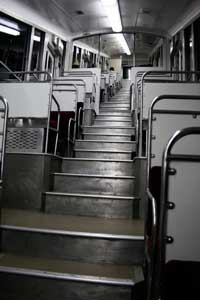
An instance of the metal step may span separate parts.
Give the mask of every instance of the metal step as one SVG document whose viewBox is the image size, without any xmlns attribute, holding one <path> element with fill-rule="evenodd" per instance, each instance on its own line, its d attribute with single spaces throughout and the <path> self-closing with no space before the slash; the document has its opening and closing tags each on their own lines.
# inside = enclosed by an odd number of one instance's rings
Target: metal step
<svg viewBox="0 0 200 300">
<path fill-rule="evenodd" d="M 1 230 L 2 241 L 1 246 L 2 252 L 17 255 L 22 255 L 34 257 L 47 258 L 84 262 L 98 264 L 98 263 L 125 264 L 141 264 L 143 259 L 144 249 L 144 222 L 141 220 L 119 220 L 77 216 L 70 216 L 40 213 L 36 212 L 13 210 L 3 210 Z"/>
<path fill-rule="evenodd" d="M 119 102 L 119 103 L 115 101 L 109 101 L 111 102 L 104 103 L 100 105 L 100 109 L 103 108 L 125 108 L 130 109 L 130 103 Z"/>
<path fill-rule="evenodd" d="M 117 126 L 117 127 L 122 126 L 123 128 L 123 126 L 127 127 L 130 126 L 131 128 L 132 124 L 133 126 L 132 121 L 128 120 L 114 120 L 110 119 L 112 120 L 99 119 L 95 119 L 94 124 L 94 125 L 107 126 L 114 126 L 112 127 Z"/>
<path fill-rule="evenodd" d="M 84 126 L 83 129 L 83 133 L 95 133 L 112 134 L 135 134 L 135 127 L 125 127 L 119 126 L 121 127 L 105 126 Z"/>
<path fill-rule="evenodd" d="M 62 172 L 64 173 L 85 174 L 94 174 L 114 176 L 133 176 L 134 171 L 133 168 L 133 161 L 129 160 L 124 161 L 116 160 L 115 161 L 109 160 L 88 159 L 70 158 L 64 158 L 62 162 Z"/>
<path fill-rule="evenodd" d="M 128 113 L 130 112 L 130 108 L 126 107 L 100 107 L 100 113 L 103 112 L 109 111 L 110 112 L 119 112 L 123 111 L 127 113 Z"/>
<path fill-rule="evenodd" d="M 2 254 L 0 260 L 1 300 L 12 300 L 16 299 L 25 300 L 54 300 L 58 299 L 81 300 L 98 300 L 102 299 L 107 300 L 113 299 L 118 300 L 132 300 L 132 288 L 136 282 L 143 280 L 143 275 L 141 266 L 137 265 L 133 266 L 128 266 L 124 265 L 120 266 L 110 265 L 97 265 L 85 263 L 35 258 L 20 256 L 15 256 L 7 254 Z"/>
<path fill-rule="evenodd" d="M 100 140 L 117 141 L 133 141 L 135 140 L 135 136 L 134 135 L 126 134 L 110 134 L 100 133 L 102 134 L 96 133 L 84 133 L 83 136 L 85 140 Z"/>
<path fill-rule="evenodd" d="M 132 119 L 131 115 L 123 116 L 124 115 L 118 116 L 120 115 L 114 115 L 114 117 L 111 113 L 110 115 L 108 114 L 99 114 L 96 118 L 95 120 L 108 120 L 112 121 L 110 120 L 117 121 L 127 121 L 131 122 L 132 120 Z"/>
<path fill-rule="evenodd" d="M 99 115 L 109 115 L 116 116 L 114 115 L 119 116 L 131 116 L 132 115 L 130 111 L 128 112 L 123 111 L 119 112 L 121 111 L 113 112 L 112 113 L 110 112 L 104 111 L 106 112 L 100 112 Z"/>
<path fill-rule="evenodd" d="M 97 149 L 106 150 L 116 150 L 131 151 L 136 152 L 136 142 L 132 141 L 120 141 L 94 140 L 76 140 L 75 143 L 75 148 L 82 149 L 99 150 Z"/>
<path fill-rule="evenodd" d="M 116 219 L 130 219 L 139 217 L 139 207 L 140 199 L 137 197 L 126 197 L 103 195 L 81 194 L 48 192 L 44 194 L 44 209 L 46 213 L 63 214 L 70 215 L 100 217 Z"/>
<path fill-rule="evenodd" d="M 54 191 L 58 192 L 75 193 L 103 194 L 116 195 L 130 196 L 134 196 L 134 184 L 135 176 L 112 176 L 80 174 L 64 173 L 53 173 L 54 177 Z"/>
<path fill-rule="evenodd" d="M 129 160 L 133 159 L 134 153 L 131 151 L 125 151 L 103 150 L 99 150 L 81 149 L 75 148 L 75 157 L 78 158 L 88 158 L 101 159 L 120 160 Z"/>
</svg>

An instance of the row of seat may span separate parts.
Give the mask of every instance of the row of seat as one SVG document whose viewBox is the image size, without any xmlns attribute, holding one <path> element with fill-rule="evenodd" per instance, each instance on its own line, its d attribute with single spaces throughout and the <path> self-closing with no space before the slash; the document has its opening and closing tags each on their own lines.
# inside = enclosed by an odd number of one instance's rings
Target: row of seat
<svg viewBox="0 0 200 300">
<path fill-rule="evenodd" d="M 200 119 L 200 82 L 189 82 L 185 80 L 177 80 L 177 73 L 164 70 L 150 68 L 145 70 L 141 69 L 133 71 L 134 79 L 131 87 L 132 93 L 132 105 L 135 111 L 135 123 L 137 127 L 139 150 L 139 156 L 147 156 L 147 172 L 146 176 L 147 186 L 147 195 L 145 213 L 146 226 L 145 231 L 145 260 L 147 299 L 163 299 L 170 300 L 179 298 L 184 299 L 191 299 L 199 288 L 196 277 L 200 258 L 200 244 L 196 237 L 200 235 L 198 220 L 198 213 L 200 206 L 198 199 L 199 189 L 198 175 L 200 170 L 199 159 L 200 148 L 199 135 Z M 189 279 L 187 274 L 189 270 L 193 273 Z M 173 280 L 169 277 L 173 275 Z"/>
</svg>

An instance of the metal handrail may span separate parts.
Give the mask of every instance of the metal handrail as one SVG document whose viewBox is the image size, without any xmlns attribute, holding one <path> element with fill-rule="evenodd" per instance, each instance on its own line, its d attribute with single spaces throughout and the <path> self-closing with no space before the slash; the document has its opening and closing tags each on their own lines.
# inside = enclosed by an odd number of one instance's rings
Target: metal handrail
<svg viewBox="0 0 200 300">
<path fill-rule="evenodd" d="M 7 74 L 8 74 L 8 73 L 13 75 L 18 81 L 22 81 L 21 80 L 8 66 L 1 61 L 0 60 L 0 65 L 1 65 L 9 72 L 0 72 L 0 74 L 4 73 Z"/>
<path fill-rule="evenodd" d="M 82 107 L 80 107 L 78 111 L 78 118 L 77 131 L 77 135 L 79 138 L 80 135 L 81 130 L 82 132 L 81 116 L 81 112 L 84 113 L 84 111 Z"/>
<path fill-rule="evenodd" d="M 15 76 L 19 83 L 20 82 L 29 82 L 29 81 L 25 79 L 23 80 L 18 76 L 16 75 L 30 75 L 34 76 L 37 80 L 37 81 L 42 82 L 50 82 L 52 80 L 52 76 L 49 72 L 45 71 L 13 71 L 9 70 L 9 72 L 1 72 L 0 70 L 0 74 L 4 74 L 8 75 L 9 74 Z M 38 75 L 47 75 L 47 79 L 45 80 L 41 80 L 37 77 L 35 76 Z M 11 81 L 10 81 L 11 83 L 13 82 Z"/>
<path fill-rule="evenodd" d="M 141 102 L 137 104 L 139 104 L 140 113 L 139 132 L 139 156 L 142 156 L 142 142 L 143 134 L 142 130 L 143 120 L 143 113 L 144 95 L 144 83 L 145 77 L 152 75 L 168 75 L 166 74 L 175 75 L 184 75 L 200 74 L 200 71 L 146 71 L 142 76 L 141 83 L 142 81 L 141 90 Z M 180 79 L 180 82 L 188 82 L 186 81 L 181 81 Z M 156 79 L 155 80 L 156 82 Z"/>
<path fill-rule="evenodd" d="M 1 162 L 0 177 L 0 185 L 2 185 L 3 181 L 4 172 L 5 154 L 6 143 L 7 129 L 8 116 L 9 108 L 7 100 L 4 97 L 0 96 L 0 100 L 2 103 L 4 107 L 1 110 L 2 113 L 4 113 L 4 118 L 2 134 L 1 158 Z"/>
<path fill-rule="evenodd" d="M 157 205 L 156 201 L 154 197 L 148 187 L 147 190 L 147 195 L 150 200 L 151 205 L 152 209 L 152 218 L 153 216 L 152 221 L 152 249 L 155 249 L 156 244 L 157 232 L 158 219 L 157 212 Z"/>
<path fill-rule="evenodd" d="M 55 103 L 57 106 L 58 110 L 57 125 L 55 132 L 56 132 L 56 138 L 54 150 L 54 155 L 58 154 L 57 153 L 57 148 L 59 135 L 60 127 L 60 121 L 61 113 L 60 106 L 54 95 L 52 95 L 52 98 Z M 49 130 L 52 130 L 51 126 L 50 128 L 49 126 Z"/>
<path fill-rule="evenodd" d="M 67 86 L 75 87 L 73 88 L 75 89 L 71 91 L 74 91 L 76 96 L 75 99 L 75 115 L 74 119 L 75 123 L 74 128 L 75 126 L 74 131 L 74 135 L 73 139 L 75 142 L 76 132 L 77 121 L 77 117 L 78 111 L 77 113 L 78 103 L 78 89 L 76 85 L 77 84 L 73 84 L 72 83 L 68 84 L 64 84 Z M 56 91 L 65 92 L 70 90 L 64 89 L 52 89 L 52 94 L 53 96 L 53 92 Z M 63 84 L 55 83 L 56 80 L 54 80 L 53 85 L 60 86 L 58 85 L 63 86 Z M 60 81 L 59 79 L 58 81 Z"/>
<path fill-rule="evenodd" d="M 149 255 L 148 248 L 148 244 L 147 246 L 148 241 L 147 230 L 147 224 L 145 224 L 145 253 L 147 256 L 148 269 L 147 276 L 147 280 L 146 278 L 147 284 L 147 300 L 151 300 L 151 296 L 153 293 L 153 285 L 152 287 L 153 280 L 153 276 L 155 272 L 155 253 L 157 237 L 158 230 L 157 226 L 158 226 L 157 204 L 155 199 L 149 189 L 148 187 L 147 189 L 147 195 L 151 205 L 152 211 L 152 231 L 151 229 L 152 236 L 151 234 L 152 242 L 152 250 L 150 254 Z"/>
<path fill-rule="evenodd" d="M 67 156 L 71 155 L 70 154 L 70 142 L 74 147 L 75 141 L 75 132 L 76 132 L 75 130 L 76 126 L 75 128 L 76 120 L 74 118 L 70 118 L 68 124 L 68 128 L 67 143 Z M 71 132 L 71 125 L 73 121 L 74 125 L 73 137 L 72 140 L 70 134 Z"/>
</svg>

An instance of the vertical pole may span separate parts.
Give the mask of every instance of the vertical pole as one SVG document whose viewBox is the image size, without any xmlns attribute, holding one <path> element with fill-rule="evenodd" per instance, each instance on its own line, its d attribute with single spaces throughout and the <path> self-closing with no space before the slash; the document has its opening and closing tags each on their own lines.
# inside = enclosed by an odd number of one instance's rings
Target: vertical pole
<svg viewBox="0 0 200 300">
<path fill-rule="evenodd" d="M 99 35 L 98 38 L 98 54 L 97 67 L 100 67 L 100 60 L 101 46 L 101 35 Z"/>
</svg>

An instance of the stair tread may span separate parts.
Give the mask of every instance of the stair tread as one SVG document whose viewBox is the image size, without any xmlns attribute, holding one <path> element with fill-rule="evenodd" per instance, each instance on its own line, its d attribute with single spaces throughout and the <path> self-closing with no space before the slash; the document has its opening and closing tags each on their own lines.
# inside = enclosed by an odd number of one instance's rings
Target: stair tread
<svg viewBox="0 0 200 300">
<path fill-rule="evenodd" d="M 79 262 L 62 260 L 41 258 L 37 258 L 22 256 L 17 256 L 4 253 L 0 255 L 0 272 L 5 272 L 17 274 L 32 275 L 47 278 L 53 278 L 58 279 L 90 282 L 109 283 L 124 285 L 135 285 L 133 284 L 140 281 L 143 279 L 142 270 L 141 266 L 137 265 L 132 266 L 122 265 L 100 264 L 94 264 Z"/>
<path fill-rule="evenodd" d="M 62 159 L 64 160 L 62 161 L 86 161 L 101 162 L 109 162 L 113 163 L 111 162 L 122 163 L 129 163 L 133 164 L 133 160 L 120 160 L 106 159 L 90 158 L 77 158 L 67 157 Z"/>
<path fill-rule="evenodd" d="M 56 214 L 47 214 L 39 212 L 23 210 L 9 209 L 2 209 L 2 220 L 0 228 L 8 228 L 16 230 L 27 230 L 37 232 L 46 233 L 50 233 L 66 235 L 85 236 L 104 238 L 123 239 L 135 239 L 144 240 L 144 221 L 141 219 L 131 219 L 126 220 L 120 219 L 111 219 L 91 217 L 79 216 L 68 216 Z"/>
<path fill-rule="evenodd" d="M 83 142 L 94 143 L 92 142 L 99 143 L 97 142 L 106 143 L 117 143 L 121 144 L 120 143 L 124 144 L 128 143 L 126 144 L 136 144 L 136 141 L 127 141 L 111 140 L 89 140 L 83 139 L 85 140 L 77 139 L 76 138 L 76 142 Z"/>
<path fill-rule="evenodd" d="M 83 197 L 94 198 L 98 198 L 114 200 L 133 200 L 140 199 L 139 197 L 133 196 L 134 197 L 126 196 L 113 195 L 101 194 L 96 194 L 78 193 L 63 193 L 52 191 L 54 192 L 46 192 L 43 194 L 50 195 L 55 195 L 66 196 Z"/>
<path fill-rule="evenodd" d="M 93 149 L 83 149 L 75 148 L 74 151 L 78 151 L 89 152 L 93 152 L 108 153 L 126 153 L 130 154 L 133 152 L 130 150 L 109 150 Z"/>
<path fill-rule="evenodd" d="M 89 126 L 83 126 L 83 128 L 105 128 L 118 129 L 116 128 L 121 129 L 135 129 L 135 127 L 131 126 L 116 126 L 104 125 L 106 126 L 102 125 L 93 125 Z"/>
</svg>

